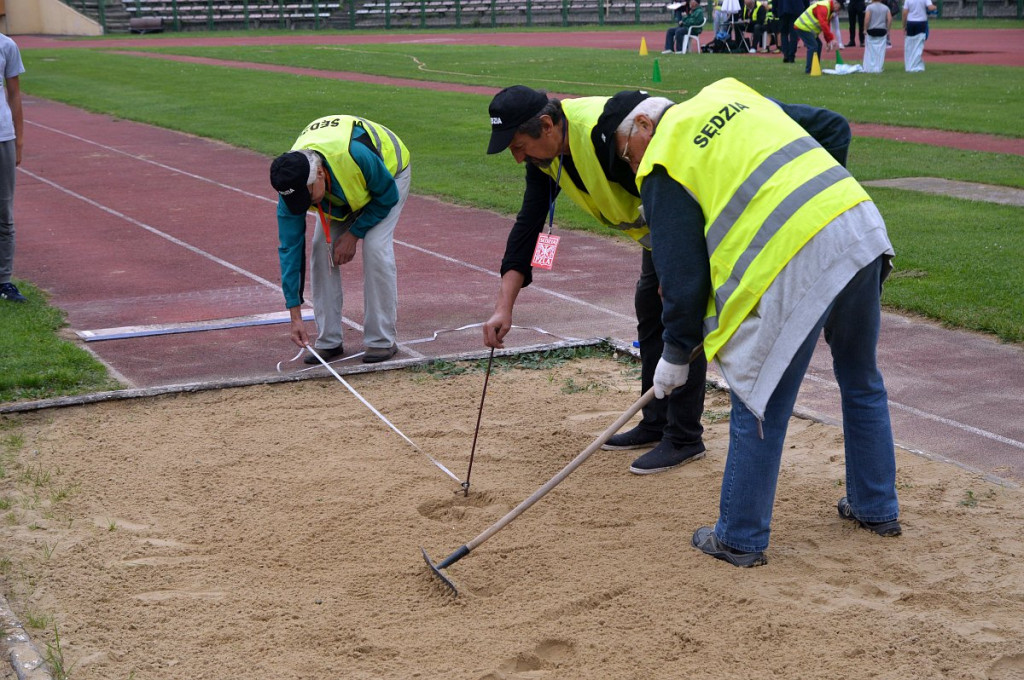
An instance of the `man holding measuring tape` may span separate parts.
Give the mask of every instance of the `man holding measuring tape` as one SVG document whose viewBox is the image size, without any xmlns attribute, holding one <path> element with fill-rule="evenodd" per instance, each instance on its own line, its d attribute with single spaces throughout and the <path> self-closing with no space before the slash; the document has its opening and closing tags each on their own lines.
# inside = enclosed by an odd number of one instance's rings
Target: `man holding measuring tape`
<svg viewBox="0 0 1024 680">
<path fill-rule="evenodd" d="M 352 261 L 360 241 L 363 245 L 364 293 L 364 363 L 385 361 L 397 354 L 397 270 L 393 249 L 393 233 L 409 192 L 411 175 L 409 151 L 398 137 L 385 126 L 350 115 L 332 115 L 312 121 L 300 134 L 290 151 L 277 157 L 271 165 L 270 180 L 279 195 L 277 211 L 282 288 L 291 318 L 291 339 L 302 348 L 310 342 L 301 317 L 305 262 L 306 211 L 316 211 L 316 225 L 313 233 L 310 271 L 314 313 L 318 330 L 315 349 L 326 360 L 343 355 L 342 316 L 343 291 L 339 266 Z M 317 359 L 310 354 L 304 362 L 316 365 Z"/>
</svg>

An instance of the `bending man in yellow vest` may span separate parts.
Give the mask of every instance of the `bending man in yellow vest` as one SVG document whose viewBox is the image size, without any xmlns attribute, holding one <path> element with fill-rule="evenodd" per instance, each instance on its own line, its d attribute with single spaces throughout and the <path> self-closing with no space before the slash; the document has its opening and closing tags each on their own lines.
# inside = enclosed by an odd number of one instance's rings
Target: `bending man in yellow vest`
<svg viewBox="0 0 1024 680">
<path fill-rule="evenodd" d="M 653 259 L 663 291 L 665 347 L 654 376 L 655 393 L 659 398 L 687 380 L 690 355 L 702 345 L 707 360 L 716 359 L 731 389 L 730 440 L 716 526 L 697 528 L 691 543 L 707 554 L 739 566 L 764 565 L 784 437 L 801 382 L 822 329 L 829 344 L 842 401 L 846 462 L 845 496 L 838 503 L 839 514 L 884 537 L 901 534 L 895 485 L 895 456 L 885 387 L 875 359 L 880 322 L 880 289 L 894 254 L 881 216 L 867 194 L 838 161 L 777 104 L 734 79 L 725 79 L 708 86 L 687 102 L 676 105 L 666 99 L 647 99 L 618 120 L 606 116 L 598 131 L 615 138 L 616 152 L 633 167 L 651 232 Z"/>
<path fill-rule="evenodd" d="M 833 30 L 833 18 L 836 12 L 845 6 L 844 0 L 816 0 L 797 19 L 794 23 L 794 28 L 803 41 L 807 52 L 805 73 L 810 73 L 812 69 L 813 59 L 816 53 L 820 64 L 822 43 L 817 36 L 821 35 L 828 50 L 839 49 L 841 45 Z"/>
<path fill-rule="evenodd" d="M 282 289 L 291 320 L 290 338 L 302 348 L 310 343 L 301 316 L 304 283 L 306 212 L 313 212 L 315 226 L 312 240 L 310 271 L 314 314 L 318 331 L 315 348 L 326 361 L 343 355 L 342 311 L 343 295 L 340 266 L 351 261 L 362 241 L 364 281 L 364 363 L 384 361 L 397 354 L 397 272 L 393 249 L 393 234 L 409 192 L 411 177 L 408 148 L 387 128 L 371 121 L 349 115 L 333 115 L 314 120 L 301 132 L 290 151 L 274 159 L 270 171 L 271 184 L 279 194 L 277 214 Z M 304 362 L 317 365 L 317 359 L 309 354 Z"/>
<path fill-rule="evenodd" d="M 519 214 L 509 235 L 501 267 L 501 286 L 493 314 L 483 326 L 485 346 L 500 347 L 512 324 L 512 310 L 520 290 L 531 283 L 533 250 L 557 195 L 563 191 L 586 212 L 605 225 L 622 230 L 643 245 L 641 271 L 634 296 L 641 361 L 641 391 L 646 391 L 652 385 L 654 370 L 662 351 L 661 301 L 649 247 L 648 229 L 639 213 L 640 199 L 630 169 L 623 163 L 606 172 L 599 161 L 611 142 L 591 134 L 608 97 L 589 97 L 560 101 L 525 86 L 514 86 L 501 91 L 490 103 L 492 134 L 487 153 L 494 154 L 508 148 L 518 164 L 526 161 L 526 186 Z M 612 436 L 604 447 L 612 449 L 654 448 L 632 462 L 630 472 L 651 475 L 704 457 L 701 420 L 704 402 L 706 362 L 696 361 L 689 380 L 666 399 L 654 402 L 644 409 L 642 421 L 633 429 Z M 635 91 L 630 95 L 638 102 L 648 95 Z"/>
</svg>

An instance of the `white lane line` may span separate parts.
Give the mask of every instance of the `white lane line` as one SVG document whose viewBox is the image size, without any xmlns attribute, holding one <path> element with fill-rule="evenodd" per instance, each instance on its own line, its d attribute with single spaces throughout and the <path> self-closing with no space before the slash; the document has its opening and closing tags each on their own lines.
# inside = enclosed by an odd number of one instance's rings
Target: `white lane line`
<svg viewBox="0 0 1024 680">
<path fill-rule="evenodd" d="M 73 197 L 99 210 L 107 213 L 145 230 L 170 242 L 252 280 L 275 291 L 280 290 L 279 285 L 233 264 L 171 235 L 95 201 L 70 189 L 38 175 L 20 166 L 18 170 L 38 181 L 49 186 L 58 191 Z M 342 321 L 358 332 L 363 333 L 363 327 L 347 317 L 343 316 Z M 417 352 L 405 348 L 408 352 L 419 358 L 423 356 Z"/>
<path fill-rule="evenodd" d="M 889 400 L 888 403 L 891 408 L 909 413 L 917 417 L 929 420 L 988 439 L 1024 450 L 1024 443 L 1016 440 L 950 419 L 923 411 L 917 408 Z M 804 378 L 810 381 L 825 385 L 838 391 L 838 386 L 836 382 L 818 377 L 807 373 Z"/>
<path fill-rule="evenodd" d="M 266 196 L 260 195 L 205 177 L 140 156 L 76 135 L 30 120 L 25 120 L 25 123 L 38 127 L 54 134 L 62 135 L 80 142 L 101 148 L 110 152 L 123 155 L 137 161 L 147 163 L 168 171 L 187 176 L 196 180 L 212 184 L 223 189 L 236 192 L 248 197 L 268 201 L 276 204 L 276 199 L 272 199 Z"/>
<path fill-rule="evenodd" d="M 84 143 L 96 146 L 154 166 L 254 198 L 272 203 L 277 201 L 268 197 L 259 195 L 180 169 L 41 124 L 26 120 L 26 122 L 56 134 L 63 135 Z M 88 203 L 146 229 L 196 253 L 209 258 L 229 268 L 277 290 L 277 285 L 228 263 L 175 238 L 103 206 L 19 167 L 21 171 L 60 190 L 75 196 Z M 894 408 L 906 411 L 914 415 L 1015 447 L 1024 449 L 1024 443 L 962 423 L 916 409 L 890 400 L 890 405 Z M 624 320 L 633 320 L 632 316 L 599 306 L 578 298 L 540 287 L 531 285 L 531 289 L 567 302 L 580 305 Z M 498 277 L 498 273 L 458 259 L 395 239 L 395 243 L 453 264 L 459 265 L 476 272 Z M 825 384 L 836 384 L 808 374 L 806 378 Z M 345 322 L 362 333 L 362 327 L 343 317 Z"/>
<path fill-rule="evenodd" d="M 19 167 L 20 171 L 36 180 L 85 203 L 95 208 L 141 228 L 155 235 L 216 263 L 255 282 L 274 290 L 279 290 L 278 285 L 266 279 L 246 270 L 158 229 L 93 200 L 68 188 L 32 172 L 23 167 Z"/>
<path fill-rule="evenodd" d="M 89 144 L 111 152 L 123 155 L 137 161 L 147 163 L 168 171 L 178 174 L 256 199 L 277 205 L 276 198 L 260 195 L 175 167 L 119 149 L 32 121 L 25 121 L 52 133 L 65 136 L 85 144 Z M 538 286 L 534 284 L 529 287 L 530 290 L 553 297 L 560 300 L 581 306 L 627 321 L 635 321 L 633 316 L 591 303 L 582 299 Z M 498 272 L 396 239 L 394 243 L 410 249 L 489 276 L 501 278 Z"/>
<path fill-rule="evenodd" d="M 90 342 L 171 334 L 230 329 L 243 327 L 289 323 L 291 314 L 285 311 L 236 317 L 187 322 L 140 325 L 76 331 L 77 335 L 86 342 Z M 302 310 L 302 318 L 307 321 L 314 319 L 312 310 Z"/>
</svg>

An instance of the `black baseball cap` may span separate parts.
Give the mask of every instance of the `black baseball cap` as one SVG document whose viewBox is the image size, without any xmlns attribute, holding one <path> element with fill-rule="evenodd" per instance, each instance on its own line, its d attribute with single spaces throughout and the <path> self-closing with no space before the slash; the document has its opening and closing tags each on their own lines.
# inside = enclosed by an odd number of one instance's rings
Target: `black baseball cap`
<svg viewBox="0 0 1024 680">
<path fill-rule="evenodd" d="M 308 186 L 311 170 L 310 162 L 306 155 L 299 151 L 292 151 L 281 155 L 274 159 L 270 168 L 270 180 L 273 187 L 281 196 L 289 211 L 293 214 L 304 214 L 309 208 L 312 201 Z"/>
<path fill-rule="evenodd" d="M 492 130 L 487 153 L 492 154 L 498 153 L 508 148 L 519 126 L 539 114 L 548 103 L 547 93 L 521 85 L 516 85 L 501 90 L 492 100 L 489 106 L 489 112 Z"/>
<path fill-rule="evenodd" d="M 592 132 L 592 138 L 597 156 L 606 173 L 612 173 L 617 163 L 625 163 L 619 157 L 615 142 L 615 133 L 618 128 L 635 107 L 650 96 L 646 91 L 638 90 L 629 90 L 617 93 L 608 100 Z"/>
</svg>

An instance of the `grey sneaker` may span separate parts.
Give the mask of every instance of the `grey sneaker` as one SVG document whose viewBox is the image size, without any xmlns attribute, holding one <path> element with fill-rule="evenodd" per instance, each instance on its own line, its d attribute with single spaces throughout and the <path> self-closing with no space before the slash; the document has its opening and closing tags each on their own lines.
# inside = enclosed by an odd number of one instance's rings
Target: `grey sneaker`
<svg viewBox="0 0 1024 680">
<path fill-rule="evenodd" d="M 694 532 L 691 543 L 695 547 L 706 554 L 727 562 L 738 567 L 753 567 L 767 565 L 767 559 L 763 552 L 743 552 L 730 547 L 721 542 L 714 533 L 713 527 L 701 527 Z"/>
<path fill-rule="evenodd" d="M 13 283 L 9 282 L 0 285 L 0 299 L 21 303 L 27 302 L 27 298 L 21 294 L 17 287 Z"/>
<path fill-rule="evenodd" d="M 661 434 L 656 432 L 642 429 L 638 426 L 626 432 L 616 434 L 609 438 L 601 448 L 607 450 L 625 450 L 651 447 L 657 445 L 661 440 Z"/>
<path fill-rule="evenodd" d="M 316 352 L 322 357 L 324 361 L 329 363 L 331 360 L 343 355 L 344 351 L 343 345 L 339 344 L 337 347 L 331 348 L 315 348 Z M 320 363 L 316 357 L 311 353 L 307 353 L 303 361 L 305 364 L 320 365 Z"/>
<path fill-rule="evenodd" d="M 653 449 L 634 460 L 629 469 L 632 473 L 642 475 L 660 473 L 683 465 L 693 461 L 699 460 L 705 457 L 705 450 L 703 445 L 678 448 L 670 441 L 664 440 Z"/>
<path fill-rule="evenodd" d="M 881 536 L 886 537 L 898 536 L 902 534 L 902 529 L 898 519 L 882 522 L 869 522 L 858 519 L 854 514 L 847 497 L 842 497 L 837 504 L 837 509 L 840 517 L 858 522 L 860 527 L 867 529 Z"/>
<path fill-rule="evenodd" d="M 391 358 L 397 354 L 398 349 L 396 345 L 392 345 L 391 347 L 375 348 L 367 348 L 362 359 L 363 363 L 375 363 L 385 361 Z"/>
</svg>

